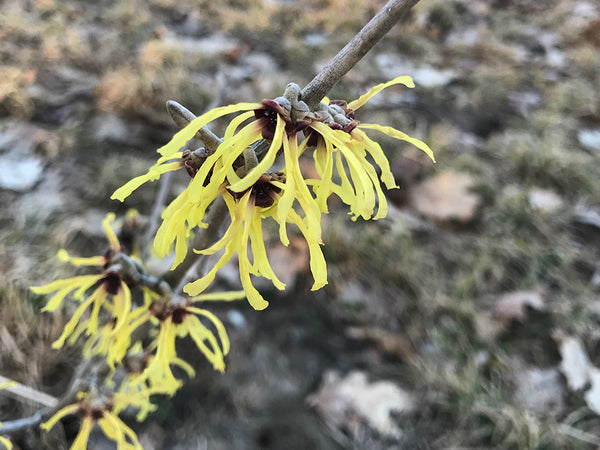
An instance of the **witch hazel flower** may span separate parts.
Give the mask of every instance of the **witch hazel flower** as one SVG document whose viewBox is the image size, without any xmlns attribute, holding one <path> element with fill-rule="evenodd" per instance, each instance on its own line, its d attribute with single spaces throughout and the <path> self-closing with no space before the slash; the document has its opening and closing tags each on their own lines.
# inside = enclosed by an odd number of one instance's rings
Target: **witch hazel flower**
<svg viewBox="0 0 600 450">
<path fill-rule="evenodd" d="M 327 212 L 326 201 L 331 194 L 336 194 L 349 206 L 354 220 L 360 217 L 364 219 L 379 219 L 387 216 L 387 202 L 380 185 L 380 179 L 387 189 L 397 188 L 388 160 L 380 145 L 366 134 L 364 130 L 376 130 L 390 137 L 410 143 L 423 151 L 435 162 L 433 152 L 425 143 L 394 128 L 377 124 L 363 123 L 356 120 L 355 112 L 375 95 L 390 86 L 400 84 L 410 88 L 416 87 L 410 76 L 400 76 L 388 82 L 376 85 L 366 93 L 350 103 L 340 100 L 323 99 L 318 112 L 319 120 L 312 120 L 308 134 L 315 149 L 313 154 L 317 171 L 321 179 L 306 181 L 313 186 L 320 209 Z M 378 177 L 376 167 L 367 159 L 368 154 L 382 173 Z M 374 208 L 378 204 L 378 212 L 373 216 Z"/>
<path fill-rule="evenodd" d="M 88 258 L 70 257 L 65 250 L 60 250 L 58 254 L 59 259 L 77 266 L 98 266 L 101 272 L 97 274 L 77 276 L 72 278 L 55 281 L 39 287 L 30 287 L 33 292 L 41 295 L 55 292 L 41 311 L 55 311 L 62 303 L 68 294 L 73 293 L 72 298 L 80 304 L 66 324 L 60 337 L 52 344 L 53 348 L 61 348 L 67 339 L 74 340 L 84 331 L 87 336 L 92 336 L 98 331 L 101 311 L 106 309 L 111 315 L 112 319 L 109 334 L 116 335 L 121 332 L 127 322 L 128 316 L 131 310 L 131 293 L 121 274 L 117 271 L 111 269 L 111 260 L 121 252 L 121 246 L 111 226 L 116 215 L 109 213 L 103 221 L 103 225 L 110 247 L 104 256 L 97 256 Z M 85 316 L 87 310 L 91 310 L 86 318 Z M 92 294 L 88 292 L 93 289 Z"/>
<path fill-rule="evenodd" d="M 230 348 L 230 342 L 224 325 L 214 314 L 206 309 L 197 307 L 195 303 L 210 301 L 230 301 L 244 298 L 246 294 L 242 291 L 229 291 L 225 292 L 204 293 L 190 298 L 172 297 L 164 297 L 154 294 L 146 311 L 134 320 L 136 327 L 150 321 L 158 329 L 155 336 L 148 346 L 149 351 L 142 354 L 141 367 L 137 367 L 136 372 L 131 374 L 121 387 L 123 393 L 144 392 L 149 388 L 154 393 L 173 395 L 183 383 L 174 376 L 172 366 L 179 367 L 191 378 L 196 374 L 191 365 L 176 355 L 176 340 L 190 336 L 198 349 L 217 371 L 224 372 L 225 366 L 224 359 Z"/>
<path fill-rule="evenodd" d="M 232 222 L 220 240 L 207 249 L 194 249 L 197 253 L 206 254 L 222 253 L 218 261 L 206 275 L 184 286 L 184 292 L 194 296 L 203 291 L 214 279 L 218 271 L 237 254 L 241 282 L 250 303 L 256 309 L 263 309 L 269 304 L 252 285 L 251 276 L 261 276 L 270 280 L 277 289 L 285 288 L 269 264 L 262 234 L 262 221 L 270 217 L 278 223 L 280 240 L 285 246 L 289 243 L 287 224 L 295 224 L 309 246 L 311 271 L 314 279 L 313 290 L 323 287 L 327 282 L 326 264 L 321 249 L 321 215 L 328 212 L 327 199 L 334 194 L 350 207 L 353 218 L 378 219 L 387 216 L 387 204 L 381 182 L 389 189 L 397 187 L 386 156 L 380 145 L 364 131 L 375 130 L 417 146 L 433 159 L 433 152 L 425 143 L 391 127 L 359 122 L 354 113 L 372 97 L 385 88 L 397 84 L 414 87 L 412 79 L 406 75 L 371 88 L 366 94 L 351 102 L 323 100 L 316 111 L 311 111 L 301 99 L 301 88 L 293 83 L 288 84 L 283 96 L 257 103 L 244 103 L 218 108 L 192 120 L 158 151 L 161 156 L 146 174 L 135 178 L 114 192 L 112 198 L 122 201 L 145 182 L 156 179 L 164 172 L 185 168 L 192 178 L 187 187 L 163 212 L 163 221 L 154 240 L 154 249 L 160 257 L 175 249 L 174 269 L 186 258 L 193 229 L 210 226 L 203 221 L 208 208 L 220 197 L 224 200 Z M 227 126 L 222 141 L 212 153 L 203 148 L 192 152 L 181 148 L 205 125 L 217 118 L 231 113 L 239 113 Z M 303 152 L 314 147 L 313 156 L 319 179 L 306 179 L 300 169 L 299 159 Z M 277 173 L 272 168 L 277 158 L 283 154 L 283 168 Z"/>
<path fill-rule="evenodd" d="M 105 435 L 116 443 L 118 450 L 143 450 L 135 432 L 122 421 L 114 410 L 116 404 L 123 403 L 119 393 L 109 395 L 87 392 L 79 392 L 77 401 L 60 409 L 48 420 L 42 424 L 41 428 L 47 431 L 53 427 L 63 418 L 69 415 L 78 415 L 81 419 L 81 424 L 77 435 L 71 446 L 71 450 L 79 450 L 86 449 L 90 434 L 97 424 Z"/>
</svg>

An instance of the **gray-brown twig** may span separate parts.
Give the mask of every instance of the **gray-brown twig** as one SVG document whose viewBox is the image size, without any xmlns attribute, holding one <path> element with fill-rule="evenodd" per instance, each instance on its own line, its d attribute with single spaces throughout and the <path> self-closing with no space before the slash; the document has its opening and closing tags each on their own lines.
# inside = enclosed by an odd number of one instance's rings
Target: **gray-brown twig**
<svg viewBox="0 0 600 450">
<path fill-rule="evenodd" d="M 307 103 L 311 110 L 315 110 L 321 100 L 342 77 L 384 36 L 401 17 L 417 4 L 419 0 L 390 0 L 339 53 L 324 67 L 302 91 L 301 100 Z"/>
<path fill-rule="evenodd" d="M 302 91 L 301 98 L 312 110 L 316 110 L 320 101 L 329 91 L 392 27 L 398 20 L 420 0 L 391 0 L 382 9 L 314 78 Z M 196 235 L 185 259 L 175 270 L 166 274 L 162 279 L 172 286 L 178 286 L 177 290 L 181 288 L 183 278 L 199 257 L 193 250 L 207 247 L 217 238 L 221 226 L 227 216 L 227 207 L 222 199 L 218 199 L 211 207 L 205 220 L 211 225 L 207 228 L 199 230 Z M 85 378 L 85 371 L 94 371 L 91 367 L 93 360 L 88 360 L 79 366 L 70 388 L 56 405 L 41 410 L 29 418 L 19 419 L 4 423 L 4 427 L 0 430 L 3 434 L 13 433 L 37 425 L 45 418 L 74 399 Z M 177 102 L 170 101 L 167 105 L 169 112 L 178 126 L 183 128 L 196 116 Z M 204 126 L 196 133 L 195 138 L 201 141 L 209 153 L 214 152 L 222 140 Z M 159 292 L 171 293 L 169 289 L 159 281 L 138 278 L 138 281 L 148 284 Z M 95 372 L 105 376 L 106 364 L 100 364 Z M 175 291 L 175 296 L 180 293 Z"/>
</svg>

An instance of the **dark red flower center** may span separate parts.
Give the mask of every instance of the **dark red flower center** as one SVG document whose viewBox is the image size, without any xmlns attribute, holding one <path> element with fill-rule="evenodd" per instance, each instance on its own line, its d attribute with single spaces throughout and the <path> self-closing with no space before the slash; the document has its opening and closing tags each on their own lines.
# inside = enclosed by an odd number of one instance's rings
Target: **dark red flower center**
<svg viewBox="0 0 600 450">
<path fill-rule="evenodd" d="M 265 208 L 271 206 L 278 197 L 278 195 L 282 189 L 272 184 L 272 181 L 278 181 L 284 183 L 285 181 L 285 177 L 281 171 L 277 173 L 268 173 L 261 175 L 254 185 L 250 188 L 251 192 L 251 200 L 255 206 Z M 247 190 L 240 192 L 227 191 L 236 199 L 242 198 L 248 191 Z"/>
<path fill-rule="evenodd" d="M 110 271 L 103 277 L 99 280 L 99 284 L 103 286 L 107 293 L 111 295 L 117 295 L 121 287 L 122 278 L 120 274 L 116 272 Z"/>
</svg>

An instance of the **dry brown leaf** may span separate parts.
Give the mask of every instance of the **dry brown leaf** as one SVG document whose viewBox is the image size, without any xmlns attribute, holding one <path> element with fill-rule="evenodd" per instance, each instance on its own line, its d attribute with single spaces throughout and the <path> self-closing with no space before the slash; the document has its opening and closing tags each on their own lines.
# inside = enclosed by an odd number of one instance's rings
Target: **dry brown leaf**
<svg viewBox="0 0 600 450">
<path fill-rule="evenodd" d="M 391 417 L 391 412 L 403 412 L 412 411 L 415 407 L 415 400 L 412 395 L 401 389 L 395 384 L 389 381 L 378 381 L 370 383 L 365 372 L 357 371 L 350 372 L 344 379 L 335 371 L 330 371 L 325 373 L 323 381 L 318 391 L 307 399 L 310 405 L 314 406 L 323 417 L 337 427 L 344 427 L 353 431 L 357 419 L 367 424 L 384 436 L 399 437 L 401 431 Z"/>
<path fill-rule="evenodd" d="M 280 243 L 274 247 L 268 250 L 269 261 L 279 279 L 289 287 L 293 286 L 298 274 L 308 273 L 310 269 L 310 262 L 308 246 L 304 239 L 297 237 L 290 237 L 290 242 L 287 247 Z"/>
<path fill-rule="evenodd" d="M 488 311 L 477 312 L 474 317 L 474 322 L 477 338 L 484 342 L 491 343 L 495 341 L 499 334 L 505 331 L 506 323 L 498 320 Z"/>
<path fill-rule="evenodd" d="M 372 327 L 348 327 L 346 330 L 346 335 L 351 338 L 356 339 L 372 340 L 383 352 L 402 358 L 404 360 L 410 360 L 414 354 L 411 344 L 406 339 L 399 335 L 380 328 Z"/>
<path fill-rule="evenodd" d="M 480 203 L 480 197 L 470 191 L 474 184 L 474 180 L 470 175 L 451 171 L 445 171 L 419 184 L 411 191 L 410 200 L 414 209 L 424 216 L 439 222 L 454 221 L 465 223 L 472 220 Z"/>
<path fill-rule="evenodd" d="M 546 304 L 543 296 L 539 291 L 531 290 L 529 291 L 517 291 L 505 293 L 499 296 L 495 302 L 493 313 L 495 318 L 503 322 L 509 322 L 514 320 L 523 321 L 526 316 L 526 306 L 539 311 L 544 311 Z"/>
</svg>

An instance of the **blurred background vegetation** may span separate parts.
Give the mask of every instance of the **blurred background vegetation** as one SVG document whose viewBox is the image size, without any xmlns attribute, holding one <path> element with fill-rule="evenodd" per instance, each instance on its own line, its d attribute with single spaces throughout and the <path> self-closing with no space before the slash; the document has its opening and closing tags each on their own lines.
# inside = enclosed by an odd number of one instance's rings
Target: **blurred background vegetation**
<svg viewBox="0 0 600 450">
<path fill-rule="evenodd" d="M 242 304 L 215 307 L 231 333 L 232 347 L 225 376 L 213 372 L 197 353 L 183 345 L 178 351 L 196 361 L 198 375 L 171 401 L 163 399 L 158 414 L 136 427 L 145 448 L 271 449 L 596 448 L 600 445 L 600 405 L 596 367 L 600 362 L 600 9 L 597 2 L 580 0 L 423 0 L 334 89 L 329 97 L 353 100 L 371 86 L 405 73 L 414 77 L 417 87 L 411 91 L 390 87 L 359 111 L 358 120 L 393 126 L 427 142 L 437 154 L 435 166 L 416 149 L 387 139 L 383 144 L 401 189 L 388 192 L 393 205 L 387 220 L 352 222 L 335 200 L 323 224 L 330 283 L 324 290 L 310 293 L 306 249 L 299 238 L 286 250 L 272 233 L 270 253 L 274 268 L 292 289 L 265 293 L 272 306 L 259 313 Z M 108 199 L 117 186 L 146 170 L 175 129 L 164 108 L 165 100 L 174 99 L 198 114 L 214 102 L 223 104 L 277 97 L 290 80 L 303 86 L 386 2 L 349 0 L 216 0 L 95 1 L 0 0 L 0 374 L 60 397 L 79 358 L 77 349 L 50 350 L 69 314 L 40 314 L 41 300 L 26 289 L 74 273 L 54 257 L 59 247 L 87 257 L 105 248 L 100 222 L 106 212 L 137 208 L 145 221 L 159 184 L 146 185 L 123 205 Z M 33 415 L 37 407 L 0 396 L 0 420 Z M 14 440 L 20 448 L 54 448 L 34 433 Z M 217 280 L 221 286 L 236 287 L 234 268 Z M 187 175 L 181 172 L 174 183 L 183 189 Z M 71 438 L 77 425 L 66 423 L 64 433 Z M 104 448 L 102 442 L 92 440 L 91 448 Z M 160 261 L 149 262 L 160 271 Z"/>
</svg>

